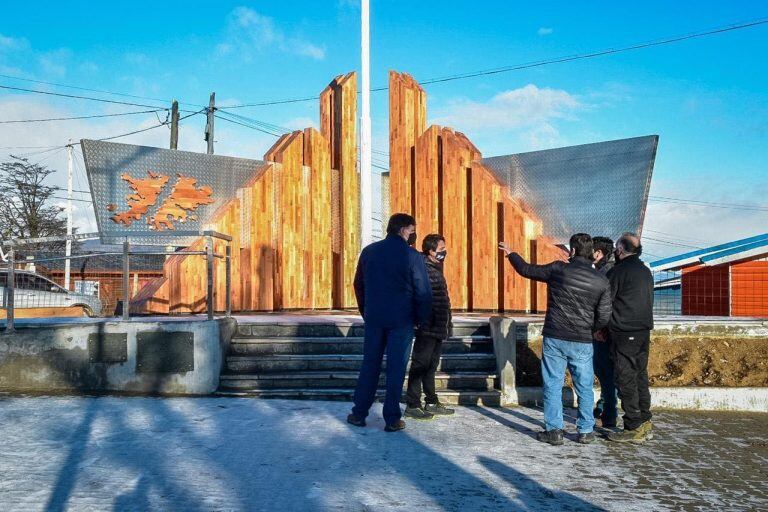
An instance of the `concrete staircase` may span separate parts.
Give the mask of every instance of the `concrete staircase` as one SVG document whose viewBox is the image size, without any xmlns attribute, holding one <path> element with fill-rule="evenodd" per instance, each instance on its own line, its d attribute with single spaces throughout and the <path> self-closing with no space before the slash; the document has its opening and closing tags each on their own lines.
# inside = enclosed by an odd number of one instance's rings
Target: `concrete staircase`
<svg viewBox="0 0 768 512">
<path fill-rule="evenodd" d="M 339 400 L 351 400 L 362 360 L 363 344 L 363 325 L 353 323 L 311 323 L 281 324 L 247 323 L 240 320 L 237 333 L 232 340 L 218 394 L 230 396 L 253 396 L 269 398 Z M 454 326 L 454 337 L 444 342 L 443 354 L 437 374 L 436 385 L 441 402 L 450 404 L 499 406 L 500 395 L 496 388 L 496 364 L 488 322 L 461 322 Z M 379 395 L 383 397 L 384 374 L 382 370 Z"/>
</svg>

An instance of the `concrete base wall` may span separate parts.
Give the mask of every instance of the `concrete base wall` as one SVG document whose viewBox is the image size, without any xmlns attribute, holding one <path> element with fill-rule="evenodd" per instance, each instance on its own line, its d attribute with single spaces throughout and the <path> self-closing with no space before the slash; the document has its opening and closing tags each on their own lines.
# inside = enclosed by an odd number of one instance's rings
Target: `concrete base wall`
<svg viewBox="0 0 768 512">
<path fill-rule="evenodd" d="M 145 319 L 137 318 L 126 322 L 100 319 L 79 322 L 33 321 L 19 321 L 15 333 L 0 333 L 0 391 L 49 393 L 60 392 L 121 392 L 151 394 L 205 395 L 214 392 L 217 388 L 231 337 L 236 329 L 235 319 L 202 320 L 198 319 Z M 170 368 L 177 364 L 177 353 L 169 354 L 171 342 L 163 343 L 174 335 L 185 340 L 179 344 L 185 363 L 184 367 Z M 113 346 L 117 349 L 105 357 L 103 348 L 107 339 L 120 341 Z M 145 344 L 146 349 L 138 349 L 139 338 L 146 340 L 149 336 L 154 338 Z"/>
</svg>

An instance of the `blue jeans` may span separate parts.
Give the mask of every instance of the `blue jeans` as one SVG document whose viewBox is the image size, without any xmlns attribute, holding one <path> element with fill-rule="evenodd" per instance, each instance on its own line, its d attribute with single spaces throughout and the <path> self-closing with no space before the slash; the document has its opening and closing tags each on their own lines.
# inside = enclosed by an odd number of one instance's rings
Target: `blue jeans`
<svg viewBox="0 0 768 512">
<path fill-rule="evenodd" d="M 593 349 L 592 344 L 544 337 L 542 363 L 542 372 L 544 387 L 544 409 L 545 427 L 546 431 L 564 429 L 562 393 L 566 368 L 570 371 L 573 383 L 578 400 L 578 418 L 576 423 L 579 433 L 592 433 L 595 423 L 593 415 L 594 398 L 593 383 L 594 379 L 593 362 Z"/>
<path fill-rule="evenodd" d="M 384 354 L 387 354 L 386 381 L 386 394 L 383 410 L 384 419 L 387 425 L 391 425 L 401 419 L 402 413 L 400 405 L 407 364 L 410 356 L 414 333 L 413 327 L 393 329 L 372 327 L 365 325 L 365 332 L 363 360 L 354 396 L 354 406 L 351 411 L 358 419 L 364 419 L 368 416 L 369 410 L 375 399 Z"/>
<path fill-rule="evenodd" d="M 600 383 L 600 398 L 603 402 L 601 418 L 603 425 L 616 423 L 618 414 L 617 406 L 618 402 L 617 391 L 614 379 L 614 366 L 610 351 L 610 340 L 593 342 L 594 358 L 594 372 Z"/>
</svg>

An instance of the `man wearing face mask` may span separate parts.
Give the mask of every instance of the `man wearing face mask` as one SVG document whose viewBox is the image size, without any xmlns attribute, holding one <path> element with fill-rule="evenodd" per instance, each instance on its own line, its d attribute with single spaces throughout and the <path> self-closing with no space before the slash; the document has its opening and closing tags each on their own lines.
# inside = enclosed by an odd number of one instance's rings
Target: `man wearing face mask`
<svg viewBox="0 0 768 512">
<path fill-rule="evenodd" d="M 596 335 L 593 343 L 594 355 L 594 372 L 600 384 L 600 397 L 597 402 L 594 411 L 594 416 L 601 419 L 602 428 L 615 428 L 617 420 L 617 397 L 613 374 L 614 370 L 609 347 L 610 343 L 607 328 Z M 597 271 L 606 276 L 614 266 L 614 243 L 610 238 L 597 236 L 593 238 L 594 251 L 592 260 Z"/>
<path fill-rule="evenodd" d="M 444 237 L 438 234 L 429 234 L 422 241 L 422 252 L 427 268 L 432 294 L 432 306 L 429 321 L 420 325 L 416 332 L 410 370 L 408 378 L 406 417 L 422 420 L 432 419 L 436 415 L 449 415 L 456 412 L 440 403 L 435 389 L 435 377 L 441 354 L 443 342 L 451 335 L 452 326 L 451 319 L 451 308 L 446 281 L 443 274 L 443 265 L 447 252 Z M 425 396 L 425 404 L 423 408 L 421 403 L 422 385 Z"/>
<path fill-rule="evenodd" d="M 411 247 L 416 241 L 415 219 L 408 214 L 398 213 L 389 218 L 386 239 L 365 246 L 360 256 L 354 281 L 354 287 L 359 309 L 365 324 L 365 334 L 362 364 L 354 396 L 354 406 L 347 418 L 348 423 L 363 428 L 366 424 L 365 420 L 375 399 L 384 354 L 387 354 L 386 381 L 386 395 L 383 412 L 387 433 L 405 429 L 400 403 L 405 375 L 412 344 L 415 326 L 427 324 L 430 318 L 432 295 L 426 266 L 423 257 Z"/>
</svg>

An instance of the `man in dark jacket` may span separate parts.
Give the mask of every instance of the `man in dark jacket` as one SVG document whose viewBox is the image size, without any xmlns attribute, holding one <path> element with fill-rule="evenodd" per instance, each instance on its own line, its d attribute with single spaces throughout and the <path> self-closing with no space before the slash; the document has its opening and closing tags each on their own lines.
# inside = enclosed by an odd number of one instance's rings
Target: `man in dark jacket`
<svg viewBox="0 0 768 512">
<path fill-rule="evenodd" d="M 432 307 L 429 321 L 420 325 L 417 330 L 413 349 L 407 389 L 407 405 L 405 416 L 422 420 L 431 419 L 436 415 L 445 415 L 454 414 L 454 410 L 446 407 L 439 402 L 435 387 L 435 377 L 441 356 L 443 341 L 450 337 L 451 325 L 451 306 L 446 281 L 443 274 L 443 265 L 447 252 L 444 237 L 438 234 L 428 234 L 422 242 L 422 252 L 427 268 L 432 294 Z M 425 396 L 425 405 L 422 409 L 421 402 L 422 384 Z"/>
<path fill-rule="evenodd" d="M 594 356 L 594 372 L 600 384 L 600 395 L 594 410 L 594 417 L 601 419 L 602 428 L 616 428 L 617 414 L 617 395 L 614 382 L 613 365 L 610 354 L 607 328 L 595 337 L 593 344 Z M 595 267 L 602 275 L 607 275 L 608 271 L 614 266 L 614 242 L 608 237 L 593 237 L 593 244 L 594 248 L 593 259 Z"/>
<path fill-rule="evenodd" d="M 542 373 L 544 388 L 544 408 L 545 430 L 537 435 L 540 441 L 555 445 L 563 445 L 563 414 L 562 391 L 566 368 L 570 371 L 578 400 L 578 442 L 585 444 L 593 442 L 595 438 L 593 431 L 595 422 L 593 414 L 594 397 L 593 386 L 593 335 L 607 325 L 611 314 L 609 281 L 592 266 L 593 245 L 591 236 L 581 233 L 572 236 L 570 240 L 570 259 L 568 263 L 557 261 L 544 265 L 534 265 L 526 263 L 521 256 L 511 251 L 506 244 L 500 243 L 514 269 L 523 277 L 547 283 L 548 306 L 543 331 Z"/>
<path fill-rule="evenodd" d="M 615 441 L 641 443 L 653 437 L 650 407 L 651 403 L 647 370 L 650 340 L 650 332 L 653 328 L 653 313 L 654 283 L 651 271 L 640 259 L 642 248 L 639 238 L 634 233 L 625 233 L 616 243 L 616 264 L 609 274 L 613 308 L 609 328 L 610 347 L 614 365 L 615 381 L 622 400 L 622 408 L 624 412 L 624 431 L 609 434 L 609 439 Z"/>
<path fill-rule="evenodd" d="M 416 238 L 414 217 L 399 212 L 390 218 L 385 239 L 365 247 L 360 256 L 354 281 L 354 287 L 359 309 L 365 323 L 365 332 L 363 360 L 354 396 L 354 406 L 346 421 L 356 426 L 365 426 L 365 419 L 375 398 L 384 354 L 387 354 L 386 381 L 386 395 L 383 411 L 387 431 L 392 432 L 404 429 L 406 424 L 401 418 L 400 400 L 413 338 L 415 325 L 426 324 L 429 320 L 432 298 L 427 271 L 423 257 L 411 247 Z"/>
</svg>

